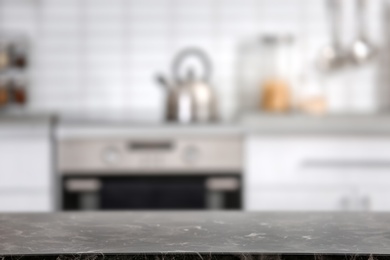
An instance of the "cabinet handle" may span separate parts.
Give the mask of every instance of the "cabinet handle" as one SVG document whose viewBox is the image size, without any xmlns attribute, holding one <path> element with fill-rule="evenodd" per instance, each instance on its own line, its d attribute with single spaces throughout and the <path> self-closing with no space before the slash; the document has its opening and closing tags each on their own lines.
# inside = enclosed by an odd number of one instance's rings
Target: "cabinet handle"
<svg viewBox="0 0 390 260">
<path fill-rule="evenodd" d="M 301 165 L 302 168 L 342 168 L 346 169 L 351 168 L 370 168 L 368 169 L 377 168 L 390 168 L 390 160 L 352 160 L 324 159 L 311 159 L 313 160 L 308 160 L 304 161 Z"/>
</svg>

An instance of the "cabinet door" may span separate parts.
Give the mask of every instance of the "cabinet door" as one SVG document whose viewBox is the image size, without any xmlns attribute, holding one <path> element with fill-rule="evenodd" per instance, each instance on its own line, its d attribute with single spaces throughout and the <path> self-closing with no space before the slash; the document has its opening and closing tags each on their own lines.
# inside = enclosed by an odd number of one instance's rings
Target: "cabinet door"
<svg viewBox="0 0 390 260">
<path fill-rule="evenodd" d="M 50 147 L 49 138 L 37 137 L 25 138 L 27 137 L 15 138 L 0 138 L 0 189 L 15 189 L 34 188 L 49 189 L 51 178 L 50 174 L 51 170 L 50 151 Z"/>
</svg>

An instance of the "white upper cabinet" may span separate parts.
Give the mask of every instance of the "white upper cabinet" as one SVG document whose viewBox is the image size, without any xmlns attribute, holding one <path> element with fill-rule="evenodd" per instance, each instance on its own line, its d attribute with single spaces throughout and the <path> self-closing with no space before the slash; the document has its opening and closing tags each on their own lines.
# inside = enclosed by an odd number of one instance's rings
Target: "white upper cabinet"
<svg viewBox="0 0 390 260">
<path fill-rule="evenodd" d="M 384 137 L 313 136 L 308 137 L 296 136 L 254 136 L 247 137 L 245 148 L 246 157 L 245 168 L 245 205 L 247 210 L 390 210 L 390 203 L 384 203 L 384 197 L 388 195 L 387 189 L 390 185 L 390 138 Z"/>
</svg>

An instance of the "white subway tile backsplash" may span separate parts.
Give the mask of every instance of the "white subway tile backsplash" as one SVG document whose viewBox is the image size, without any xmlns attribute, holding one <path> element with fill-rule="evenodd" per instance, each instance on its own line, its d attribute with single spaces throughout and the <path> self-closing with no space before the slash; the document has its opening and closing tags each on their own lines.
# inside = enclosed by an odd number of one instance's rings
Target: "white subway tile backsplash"
<svg viewBox="0 0 390 260">
<path fill-rule="evenodd" d="M 201 47 L 209 54 L 213 62 L 213 74 L 212 83 L 220 99 L 220 105 L 224 113 L 233 113 L 236 104 L 237 90 L 235 83 L 235 58 L 237 46 L 242 39 L 269 32 L 276 33 L 289 33 L 296 36 L 302 58 L 307 62 L 306 66 L 313 66 L 319 50 L 330 41 L 324 0 L 111 0 L 0 0 L 0 30 L 16 32 L 29 35 L 31 39 L 31 54 L 33 67 L 31 68 L 30 107 L 36 110 L 47 110 L 61 112 L 100 109 L 109 109 L 118 110 L 139 108 L 161 112 L 163 108 L 165 91 L 155 82 L 154 77 L 157 72 L 171 75 L 171 61 L 180 49 L 191 46 Z M 357 81 L 361 92 L 355 95 L 364 107 L 372 106 L 375 94 L 369 76 L 360 76 L 365 78 Z M 340 80 L 329 80 L 323 85 L 330 85 L 328 89 L 337 109 L 343 105 L 339 98 L 346 94 L 339 88 Z M 379 42 L 383 33 L 380 26 L 380 19 L 370 19 L 370 35 Z M 351 42 L 355 34 L 353 18 L 349 12 L 345 26 L 349 28 L 343 37 L 346 44 Z M 380 0 L 370 10 L 370 16 L 378 18 L 381 14 Z M 351 5 L 352 0 L 346 0 L 346 5 Z"/>
</svg>

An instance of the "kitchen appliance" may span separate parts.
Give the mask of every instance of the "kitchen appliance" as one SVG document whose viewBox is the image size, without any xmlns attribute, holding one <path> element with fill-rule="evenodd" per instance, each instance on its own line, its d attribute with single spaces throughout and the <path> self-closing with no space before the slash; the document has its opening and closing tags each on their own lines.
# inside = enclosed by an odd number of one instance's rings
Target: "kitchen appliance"
<svg viewBox="0 0 390 260">
<path fill-rule="evenodd" d="M 161 137 L 152 136 L 141 130 L 137 135 L 127 136 L 108 136 L 61 138 L 58 145 L 58 171 L 61 177 L 62 187 L 62 210 L 133 210 L 142 209 L 146 210 L 169 209 L 241 209 L 242 140 L 240 134 L 174 134 L 166 134 Z"/>
<path fill-rule="evenodd" d="M 162 76 L 158 76 L 158 82 L 166 88 L 168 92 L 167 103 L 167 120 L 176 121 L 183 123 L 196 122 L 207 122 L 215 120 L 217 116 L 216 107 L 216 98 L 213 90 L 208 82 L 211 76 L 211 63 L 206 53 L 199 49 L 195 48 L 188 48 L 179 53 L 174 60 L 172 68 L 173 76 L 174 78 L 171 84 Z M 180 74 L 184 63 L 190 56 L 197 58 L 201 63 L 203 67 L 203 71 L 204 75 L 201 77 L 197 77 L 193 68 L 186 69 L 186 78 L 183 78 Z"/>
</svg>

